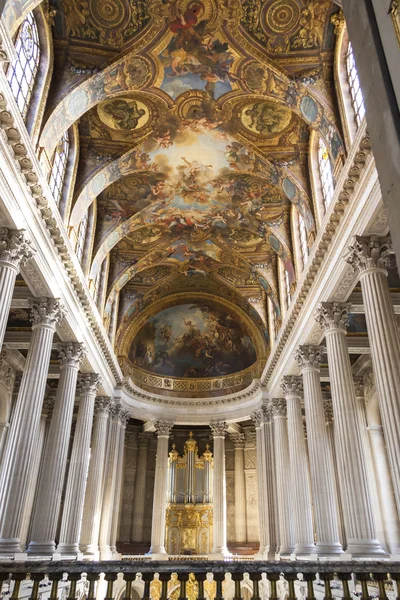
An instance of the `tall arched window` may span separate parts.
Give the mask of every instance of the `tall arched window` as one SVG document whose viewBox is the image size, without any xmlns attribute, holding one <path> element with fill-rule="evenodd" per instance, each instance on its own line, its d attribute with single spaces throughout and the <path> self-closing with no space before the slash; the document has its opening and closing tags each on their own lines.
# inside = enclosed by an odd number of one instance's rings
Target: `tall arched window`
<svg viewBox="0 0 400 600">
<path fill-rule="evenodd" d="M 32 13 L 29 13 L 20 27 L 16 38 L 15 47 L 17 56 L 9 66 L 7 73 L 7 78 L 14 96 L 23 117 L 25 119 L 27 114 L 38 71 L 40 59 L 40 50 L 38 30 L 36 22 Z"/>
<path fill-rule="evenodd" d="M 49 182 L 50 187 L 57 205 L 59 205 L 62 194 L 66 170 L 68 161 L 69 149 L 70 147 L 68 131 L 66 131 L 57 146 L 54 156 L 52 169 Z"/>
<path fill-rule="evenodd" d="M 326 210 L 330 203 L 332 199 L 334 192 L 334 183 L 332 170 L 332 166 L 328 150 L 325 143 L 320 136 L 318 146 L 318 162 L 323 198 L 324 206 Z"/>
<path fill-rule="evenodd" d="M 298 219 L 299 225 L 299 237 L 301 254 L 302 256 L 303 266 L 305 265 L 308 259 L 309 254 L 309 250 L 307 242 L 307 234 L 304 219 L 299 211 Z"/>
<path fill-rule="evenodd" d="M 80 223 L 78 233 L 76 247 L 76 254 L 79 262 L 82 262 L 83 254 L 85 244 L 88 222 L 88 212 L 87 210 Z"/>
<path fill-rule="evenodd" d="M 365 116 L 365 110 L 363 97 L 355 62 L 351 41 L 348 46 L 346 57 L 346 61 L 347 73 L 353 109 L 358 127 Z"/>
</svg>

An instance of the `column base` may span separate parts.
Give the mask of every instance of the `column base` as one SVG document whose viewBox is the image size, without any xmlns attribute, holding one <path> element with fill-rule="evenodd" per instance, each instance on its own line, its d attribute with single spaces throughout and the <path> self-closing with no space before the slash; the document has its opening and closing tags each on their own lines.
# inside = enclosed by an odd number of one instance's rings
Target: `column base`
<svg viewBox="0 0 400 600">
<path fill-rule="evenodd" d="M 20 540 L 18 538 L 8 539 L 4 538 L 0 538 L 0 555 L 8 555 L 17 553 L 21 553 L 22 551 L 20 544 Z"/>
<path fill-rule="evenodd" d="M 84 555 L 89 557 L 99 555 L 99 548 L 98 544 L 88 544 L 83 550 Z"/>
<path fill-rule="evenodd" d="M 275 560 L 276 554 L 275 552 L 271 550 L 267 545 L 266 547 L 262 548 L 260 548 L 258 553 L 256 553 L 255 558 L 259 560 L 267 560 L 272 561 L 270 560 Z"/>
<path fill-rule="evenodd" d="M 76 556 L 79 552 L 80 554 L 80 549 L 78 543 L 64 543 L 60 542 L 57 548 L 57 553 L 64 555 L 72 555 Z"/>
<path fill-rule="evenodd" d="M 228 557 L 232 556 L 227 547 L 223 547 L 212 551 L 212 552 L 208 555 L 211 560 L 223 560 Z"/>
<path fill-rule="evenodd" d="M 353 539 L 354 540 L 348 540 L 348 544 L 346 549 L 346 553 L 350 554 L 354 557 L 358 558 L 363 557 L 377 556 L 384 557 L 389 557 L 389 554 L 384 551 L 379 541 L 375 539 L 373 540 Z"/>
<path fill-rule="evenodd" d="M 166 550 L 164 546 L 151 546 L 149 552 L 148 551 L 147 555 L 153 555 L 155 554 L 160 555 L 165 555 L 167 554 Z"/>
<path fill-rule="evenodd" d="M 295 545 L 294 553 L 296 556 L 307 555 L 315 555 L 316 553 L 316 546 L 313 544 L 305 544 L 299 543 Z"/>
<path fill-rule="evenodd" d="M 344 552 L 342 547 L 340 543 L 339 542 L 335 543 L 331 543 L 317 542 L 316 547 L 316 551 L 319 557 L 324 556 L 328 556 L 341 554 Z"/>
<path fill-rule="evenodd" d="M 279 549 L 279 551 L 278 553 L 280 557 L 290 557 L 294 552 L 294 546 L 283 546 Z"/>
<path fill-rule="evenodd" d="M 56 547 L 54 542 L 39 542 L 31 541 L 27 549 L 27 553 L 30 555 L 46 556 L 53 555 L 56 551 Z"/>
</svg>

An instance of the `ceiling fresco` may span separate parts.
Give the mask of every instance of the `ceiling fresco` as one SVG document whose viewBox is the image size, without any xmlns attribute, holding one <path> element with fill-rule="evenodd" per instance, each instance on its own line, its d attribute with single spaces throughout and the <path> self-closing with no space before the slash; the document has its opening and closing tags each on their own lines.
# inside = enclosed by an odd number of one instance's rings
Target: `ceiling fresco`
<svg viewBox="0 0 400 600">
<path fill-rule="evenodd" d="M 270 298 L 275 315 L 275 329 L 281 321 L 277 262 L 281 259 L 293 289 L 296 281 L 292 235 L 292 207 L 296 206 L 304 220 L 310 245 L 315 237 L 315 218 L 308 169 L 309 139 L 313 129 L 325 139 L 333 165 L 341 162 L 344 151 L 335 100 L 332 94 L 334 33 L 330 18 L 339 8 L 329 0 L 139 0 L 55 0 L 57 11 L 54 25 L 56 74 L 51 87 L 40 144 L 49 157 L 64 131 L 78 122 L 81 154 L 69 224 L 76 229 L 88 208 L 95 205 L 96 223 L 89 278 L 94 280 L 105 259 L 111 259 L 104 313 L 106 322 L 110 319 L 114 302 L 119 302 L 116 351 L 137 368 L 162 376 L 190 379 L 227 376 L 266 361 L 270 336 L 266 298 Z M 196 294 L 232 302 L 239 312 L 233 326 L 227 306 L 215 312 L 210 303 L 196 300 Z M 152 313 L 155 304 L 179 294 L 195 294 L 190 303 Z M 147 310 L 150 316 L 140 331 L 134 328 Z M 222 328 L 219 343 L 213 338 L 217 325 Z M 252 327 L 240 325 L 240 318 L 251 320 Z"/>
</svg>

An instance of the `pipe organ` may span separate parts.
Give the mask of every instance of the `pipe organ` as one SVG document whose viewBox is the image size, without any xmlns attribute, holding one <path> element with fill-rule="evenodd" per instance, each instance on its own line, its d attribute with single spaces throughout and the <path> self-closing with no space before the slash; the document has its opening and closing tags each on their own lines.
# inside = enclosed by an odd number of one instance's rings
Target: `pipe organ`
<svg viewBox="0 0 400 600">
<path fill-rule="evenodd" d="M 166 523 L 166 548 L 169 555 L 182 554 L 207 554 L 211 551 L 212 537 L 212 474 L 213 466 L 212 453 L 207 443 L 206 449 L 200 457 L 198 453 L 198 445 L 191 431 L 184 445 L 183 455 L 179 455 L 174 443 L 169 454 L 169 469 Z"/>
</svg>

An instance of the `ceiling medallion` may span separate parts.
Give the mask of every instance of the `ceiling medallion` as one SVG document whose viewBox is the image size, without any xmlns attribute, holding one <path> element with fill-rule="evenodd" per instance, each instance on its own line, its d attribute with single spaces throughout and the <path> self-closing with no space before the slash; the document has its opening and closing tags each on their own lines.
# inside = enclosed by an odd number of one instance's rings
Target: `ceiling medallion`
<svg viewBox="0 0 400 600">
<path fill-rule="evenodd" d="M 260 100 L 253 102 L 244 106 L 241 111 L 241 122 L 246 129 L 263 137 L 272 137 L 284 131 L 290 124 L 292 116 L 292 110 L 273 102 Z"/>
<path fill-rule="evenodd" d="M 119 131 L 130 131 L 141 128 L 149 121 L 149 111 L 146 105 L 142 102 L 134 98 L 127 96 L 119 97 L 108 100 L 98 105 L 97 111 L 100 119 L 107 127 Z"/>
<path fill-rule="evenodd" d="M 265 14 L 265 22 L 269 30 L 277 34 L 288 33 L 292 32 L 295 29 L 299 22 L 300 16 L 300 8 L 295 0 L 273 0 L 266 9 Z"/>
<path fill-rule="evenodd" d="M 89 9 L 91 18 L 99 29 L 109 29 L 122 26 L 126 20 L 127 13 L 130 9 L 123 0 L 90 0 L 90 4 Z"/>
</svg>

